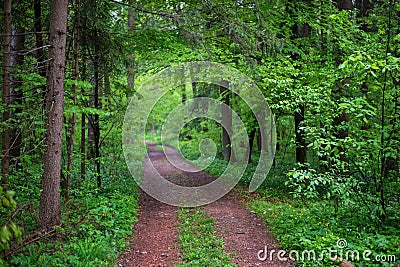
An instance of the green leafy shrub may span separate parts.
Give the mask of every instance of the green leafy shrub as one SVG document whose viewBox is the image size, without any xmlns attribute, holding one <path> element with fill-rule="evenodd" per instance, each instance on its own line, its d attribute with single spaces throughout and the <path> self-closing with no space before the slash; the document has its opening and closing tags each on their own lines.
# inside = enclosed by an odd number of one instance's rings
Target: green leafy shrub
<svg viewBox="0 0 400 267">
<path fill-rule="evenodd" d="M 56 240 L 49 243 L 39 242 L 29 245 L 20 252 L 22 253 L 11 258 L 10 263 L 14 266 L 75 266 L 79 267 L 100 266 L 111 266 L 121 250 L 125 249 L 127 246 L 126 238 L 132 234 L 132 226 L 137 221 L 138 199 L 138 187 L 131 179 L 124 183 L 118 184 L 112 183 L 102 191 L 94 190 L 94 186 L 82 184 L 80 189 L 75 189 L 81 193 L 84 187 L 87 192 L 76 201 L 74 205 L 80 207 L 81 210 L 68 213 L 69 218 L 63 218 L 64 222 L 63 226 L 58 229 L 59 233 L 63 236 L 64 240 Z"/>
<path fill-rule="evenodd" d="M 305 266 L 332 266 L 333 262 L 326 256 L 319 261 L 318 256 L 325 250 L 335 250 L 338 254 L 340 249 L 337 245 L 338 240 L 344 239 L 348 242 L 343 251 L 358 250 L 361 256 L 364 251 L 369 250 L 372 252 L 370 258 L 374 260 L 376 255 L 394 255 L 398 256 L 400 252 L 400 239 L 397 228 L 389 225 L 382 225 L 380 229 L 374 228 L 372 220 L 366 220 L 368 211 L 363 207 L 352 207 L 340 209 L 338 214 L 335 216 L 334 208 L 328 201 L 306 202 L 293 201 L 281 202 L 253 201 L 250 208 L 258 215 L 263 217 L 282 246 L 286 251 L 297 250 L 300 252 L 307 250 L 315 250 L 317 257 L 317 261 L 300 260 L 299 262 Z M 391 262 L 365 261 L 360 255 L 360 260 L 352 262 L 357 266 L 390 266 L 395 263 Z"/>
<path fill-rule="evenodd" d="M 22 243 L 22 229 L 13 222 L 8 220 L 10 214 L 17 206 L 17 205 L 14 199 L 15 192 L 8 190 L 6 192 L 2 186 L 0 186 L 0 212 L 2 215 L 7 214 L 2 218 L 0 227 L 0 253 L 7 251 L 12 243 L 13 242 L 17 243 Z M 0 265 L 5 263 L 0 259 Z M 2 220 L 6 218 L 7 220 Z"/>
</svg>

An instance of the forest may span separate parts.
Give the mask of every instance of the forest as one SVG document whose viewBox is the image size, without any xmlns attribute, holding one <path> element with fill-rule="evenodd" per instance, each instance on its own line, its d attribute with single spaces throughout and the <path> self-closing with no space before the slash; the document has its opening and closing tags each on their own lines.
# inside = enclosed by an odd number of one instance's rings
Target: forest
<svg viewBox="0 0 400 267">
<path fill-rule="evenodd" d="M 396 0 L 203 0 L 199 1 L 187 0 L 1 0 L 1 101 L 0 266 L 343 266 L 400 266 L 400 3 Z M 199 187 L 219 177 L 236 180 L 220 200 L 199 200 L 199 205 L 176 205 L 148 195 L 146 177 L 150 177 L 146 163 L 150 161 L 165 179 L 180 186 Z M 184 165 L 188 160 L 203 171 L 193 175 L 171 162 L 168 153 Z M 210 67 L 206 75 L 216 77 L 217 82 L 202 79 L 199 65 Z M 162 182 L 153 186 L 160 191 L 169 189 Z M 280 250 L 283 254 L 273 255 L 266 247 Z M 300 257 L 311 251 L 318 257 Z M 168 117 L 183 110 L 183 117 Z M 181 76 L 172 70 L 188 73 L 190 77 Z M 181 199 L 186 195 L 164 194 Z M 265 134 L 264 126 L 274 130 Z M 187 198 L 193 200 L 198 196 L 189 194 Z M 171 136 L 165 133 L 170 126 Z"/>
</svg>

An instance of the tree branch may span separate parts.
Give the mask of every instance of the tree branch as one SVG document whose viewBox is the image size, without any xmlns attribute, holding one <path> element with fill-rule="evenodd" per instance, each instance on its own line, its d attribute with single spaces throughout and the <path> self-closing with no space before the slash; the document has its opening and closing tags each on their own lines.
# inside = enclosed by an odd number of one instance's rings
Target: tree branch
<svg viewBox="0 0 400 267">
<path fill-rule="evenodd" d="M 109 1 L 114 3 L 132 8 L 138 11 L 150 14 L 156 15 L 173 19 L 175 19 L 180 16 L 176 15 L 170 14 L 166 12 L 160 11 L 155 11 L 146 9 L 142 7 L 136 6 L 115 0 L 109 0 Z"/>
</svg>

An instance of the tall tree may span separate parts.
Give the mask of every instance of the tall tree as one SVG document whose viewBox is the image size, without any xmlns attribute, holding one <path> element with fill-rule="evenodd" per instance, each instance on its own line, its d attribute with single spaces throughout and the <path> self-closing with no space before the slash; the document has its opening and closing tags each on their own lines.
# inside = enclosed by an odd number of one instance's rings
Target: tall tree
<svg viewBox="0 0 400 267">
<path fill-rule="evenodd" d="M 338 2 L 337 0 L 337 5 L 340 11 L 341 10 L 352 10 L 354 9 L 353 2 L 352 0 L 339 0 Z"/>
<path fill-rule="evenodd" d="M 223 105 L 221 109 L 222 117 L 222 137 L 223 155 L 224 159 L 229 161 L 230 160 L 235 161 L 235 155 L 233 150 L 231 141 L 232 133 L 232 111 L 229 107 L 231 91 L 228 89 L 229 85 L 227 81 L 222 81 L 221 84 L 220 88 L 220 92 L 223 98 L 223 103 L 226 105 Z"/>
<path fill-rule="evenodd" d="M 303 164 L 307 162 L 307 151 L 306 136 L 305 131 L 303 127 L 301 127 L 305 120 L 305 103 L 299 102 L 294 115 L 295 130 L 296 152 L 296 162 Z M 294 26 L 293 31 L 294 29 L 294 38 L 305 38 L 309 37 L 311 32 L 311 28 L 308 23 L 302 23 L 298 21 Z M 294 59 L 298 60 L 301 55 L 295 54 Z M 299 2 L 309 3 L 309 0 L 303 0 Z"/>
<path fill-rule="evenodd" d="M 346 124 L 349 122 L 349 115 L 344 111 L 335 117 L 333 121 L 333 125 L 336 131 L 335 135 L 338 140 L 343 140 L 347 138 L 349 134 Z M 353 2 L 352 0 L 340 0 L 337 5 L 339 10 L 345 10 L 350 11 L 354 9 Z M 339 89 L 334 91 L 338 100 L 343 95 L 345 90 L 345 86 L 350 83 L 350 79 L 346 78 L 343 82 L 343 86 L 339 86 Z M 346 156 L 346 152 L 344 146 L 338 145 L 339 156 L 339 160 L 344 163 L 348 163 L 348 159 Z M 341 170 L 341 174 L 345 174 L 346 170 Z M 346 164 L 344 169 L 347 169 L 347 164 Z M 338 59 L 338 63 L 342 63 Z"/>
<path fill-rule="evenodd" d="M 34 23 L 35 35 L 36 49 L 37 47 L 36 56 L 37 64 L 39 69 L 39 73 L 42 77 L 46 77 L 46 71 L 44 61 L 45 63 L 44 43 L 42 34 L 42 13 L 41 0 L 34 0 L 33 2 L 34 16 Z M 45 97 L 45 88 L 43 88 L 43 100 Z"/>
<path fill-rule="evenodd" d="M 95 114 L 90 114 L 88 117 L 89 121 L 88 138 L 90 146 L 89 154 L 90 158 L 94 158 L 96 165 L 96 172 L 97 184 L 100 189 L 101 185 L 101 173 L 100 150 L 100 117 L 97 111 Z M 99 65 L 100 63 L 100 59 L 98 56 L 98 49 L 95 43 L 95 55 L 92 56 L 93 67 L 94 69 L 93 81 L 94 85 L 91 97 L 92 106 L 96 109 L 101 109 L 101 89 L 103 80 L 100 76 L 100 69 Z"/>
<path fill-rule="evenodd" d="M 304 128 L 301 127 L 303 122 L 305 121 L 305 107 L 303 103 L 298 106 L 298 110 L 296 110 L 294 115 L 295 129 L 296 151 L 296 162 L 303 164 L 307 162 L 307 148 Z"/>
<path fill-rule="evenodd" d="M 11 57 L 11 18 L 12 0 L 4 0 L 4 27 L 3 58 L 2 81 L 2 102 L 5 107 L 2 116 L 2 120 L 5 124 L 9 119 L 11 115 L 10 101 L 11 79 L 10 73 Z M 5 127 L 2 132 L 2 181 L 1 179 L 2 184 L 8 184 L 8 177 L 10 162 L 10 138 L 11 133 L 9 127 Z"/>
<path fill-rule="evenodd" d="M 135 57 L 133 53 L 132 52 L 129 56 L 128 63 L 128 75 L 127 80 L 129 92 L 129 96 L 130 95 L 133 93 L 134 85 L 134 71 Z M 131 7 L 128 11 L 128 31 L 132 33 L 134 32 L 134 25 L 136 17 L 136 13 L 135 12 Z"/>
<path fill-rule="evenodd" d="M 69 133 L 67 137 L 67 174 L 66 179 L 65 196 L 67 200 L 69 197 L 69 193 L 71 176 L 72 160 L 74 145 L 75 134 L 76 122 L 76 117 L 77 117 L 74 111 L 69 121 Z M 77 0 L 77 7 L 78 11 L 76 19 L 76 31 L 74 41 L 74 47 L 75 51 L 74 56 L 74 79 L 76 82 L 73 87 L 73 102 L 74 106 L 77 106 L 77 98 L 78 88 L 77 84 L 79 80 L 79 51 L 80 47 L 79 43 L 80 31 L 80 0 Z"/>
<path fill-rule="evenodd" d="M 68 7 L 68 0 L 52 0 L 50 8 L 49 56 L 50 60 L 48 70 L 46 98 L 46 131 L 45 150 L 43 160 L 42 193 L 40 199 L 40 209 L 39 213 L 40 221 L 40 227 L 43 229 L 48 229 L 55 225 L 59 224 L 61 220 L 60 203 L 60 183 L 61 165 L 62 143 L 62 131 L 63 111 L 64 89 L 65 63 L 66 38 Z"/>
<path fill-rule="evenodd" d="M 15 73 L 21 69 L 22 69 L 24 62 L 24 54 L 23 52 L 25 48 L 25 29 L 18 24 L 13 30 L 14 34 L 11 42 L 12 49 L 11 62 L 11 67 L 15 70 L 11 70 Z M 18 121 L 13 120 L 12 124 L 10 142 L 11 140 L 10 149 L 10 159 L 12 164 L 18 169 L 18 164 L 21 153 L 22 141 L 22 130 L 20 126 Z M 15 79 L 13 76 L 11 79 L 10 102 L 11 106 L 15 107 L 12 112 L 12 116 L 14 119 L 17 114 L 21 114 L 22 110 L 22 106 L 23 92 L 20 87 L 23 82 L 19 79 Z M 15 14 L 14 18 L 19 19 L 19 14 Z"/>
</svg>

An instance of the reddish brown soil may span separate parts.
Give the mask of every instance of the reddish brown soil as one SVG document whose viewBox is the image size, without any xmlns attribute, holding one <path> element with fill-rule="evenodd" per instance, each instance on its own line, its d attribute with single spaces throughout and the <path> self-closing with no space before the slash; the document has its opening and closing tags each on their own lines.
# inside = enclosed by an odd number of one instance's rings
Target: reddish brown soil
<svg viewBox="0 0 400 267">
<path fill-rule="evenodd" d="M 294 264 L 290 262 L 278 261 L 277 254 L 272 254 L 272 261 L 269 260 L 269 256 L 265 261 L 258 260 L 258 252 L 267 246 L 267 251 L 275 250 L 279 250 L 275 240 L 268 231 L 263 221 L 254 214 L 245 208 L 243 204 L 239 202 L 236 192 L 232 191 L 221 199 L 204 207 L 204 210 L 208 211 L 215 222 L 217 231 L 223 238 L 225 246 L 225 250 L 230 253 L 234 263 L 241 267 L 260 266 L 272 266 L 276 267 L 283 266 L 291 266 Z M 261 257 L 264 255 L 262 252 Z"/>
<path fill-rule="evenodd" d="M 176 266 L 181 260 L 181 253 L 178 242 L 177 215 L 177 208 L 164 204 L 141 192 L 141 210 L 138 223 L 133 227 L 134 234 L 130 241 L 130 249 L 123 254 L 117 261 L 118 266 L 124 267 L 167 266 Z M 293 266 L 288 262 L 278 262 L 276 255 L 273 261 L 260 261 L 257 256 L 258 252 L 268 246 L 268 250 L 277 249 L 276 241 L 268 231 L 262 220 L 246 209 L 243 204 L 239 201 L 240 197 L 235 192 L 231 192 L 220 200 L 203 207 L 215 221 L 215 225 L 218 235 L 223 238 L 226 252 L 230 253 L 234 263 L 241 267 L 260 266 Z M 189 173 L 177 169 L 167 161 L 162 151 L 159 151 L 154 143 L 149 143 L 149 157 L 152 161 L 155 168 L 172 182 L 186 186 L 197 186 L 211 182 L 214 179 L 205 172 Z"/>
<path fill-rule="evenodd" d="M 180 259 L 180 252 L 177 240 L 177 208 L 162 203 L 152 198 L 142 191 L 140 204 L 141 206 L 141 211 L 138 217 L 139 221 L 134 228 L 134 234 L 130 241 L 130 249 L 123 254 L 117 262 L 119 267 L 140 267 L 144 266 L 165 267 L 176 266 Z"/>
</svg>

